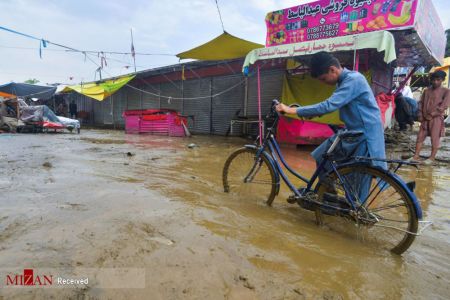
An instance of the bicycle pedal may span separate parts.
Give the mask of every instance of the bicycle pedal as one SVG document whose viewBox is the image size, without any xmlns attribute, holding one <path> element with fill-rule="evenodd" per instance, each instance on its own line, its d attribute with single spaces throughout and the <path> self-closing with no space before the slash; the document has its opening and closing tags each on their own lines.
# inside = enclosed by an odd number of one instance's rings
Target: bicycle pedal
<svg viewBox="0 0 450 300">
<path fill-rule="evenodd" d="M 297 203 L 298 199 L 299 198 L 295 195 L 291 195 L 287 198 L 287 202 L 290 204 L 294 204 Z"/>
</svg>

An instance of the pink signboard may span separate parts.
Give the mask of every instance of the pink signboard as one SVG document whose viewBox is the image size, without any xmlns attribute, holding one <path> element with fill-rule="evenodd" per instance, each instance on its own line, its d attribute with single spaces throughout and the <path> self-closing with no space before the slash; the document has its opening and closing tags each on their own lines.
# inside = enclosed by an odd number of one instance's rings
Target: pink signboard
<svg viewBox="0 0 450 300">
<path fill-rule="evenodd" d="M 419 0 L 321 0 L 269 13 L 266 17 L 267 30 L 266 47 L 286 44 L 295 43 L 360 33 L 381 30 L 388 30 L 412 27 L 414 23 L 417 6 Z"/>
</svg>

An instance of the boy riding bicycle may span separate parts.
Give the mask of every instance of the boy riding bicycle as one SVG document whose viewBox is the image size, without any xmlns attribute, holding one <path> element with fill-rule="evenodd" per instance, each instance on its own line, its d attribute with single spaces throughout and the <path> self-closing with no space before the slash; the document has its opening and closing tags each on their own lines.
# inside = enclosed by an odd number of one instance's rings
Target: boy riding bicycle
<svg viewBox="0 0 450 300">
<path fill-rule="evenodd" d="M 356 149 L 345 149 L 349 153 L 372 158 L 385 159 L 385 148 L 384 133 L 381 118 L 381 114 L 372 91 L 364 76 L 357 72 L 348 70 L 342 67 L 337 59 L 329 53 L 324 52 L 320 52 L 312 56 L 310 68 L 312 77 L 317 79 L 326 84 L 331 85 L 336 85 L 336 89 L 332 95 L 327 99 L 314 105 L 304 106 L 296 108 L 280 104 L 276 107 L 277 111 L 289 114 L 296 114 L 300 117 L 311 117 L 318 116 L 339 110 L 340 118 L 345 124 L 346 129 L 356 131 L 361 131 L 363 134 L 363 139 L 358 143 L 350 143 L 346 147 L 356 147 Z M 318 164 L 332 143 L 336 136 L 332 136 L 311 153 Z M 374 160 L 371 163 L 384 169 L 388 169 L 385 161 Z"/>
</svg>

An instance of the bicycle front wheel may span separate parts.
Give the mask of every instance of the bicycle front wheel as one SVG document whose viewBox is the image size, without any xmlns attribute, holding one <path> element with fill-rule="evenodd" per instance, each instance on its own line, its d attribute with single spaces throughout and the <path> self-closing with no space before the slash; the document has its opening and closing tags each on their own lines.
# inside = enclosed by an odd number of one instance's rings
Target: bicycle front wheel
<svg viewBox="0 0 450 300">
<path fill-rule="evenodd" d="M 418 229 L 418 217 L 412 201 L 403 187 L 388 173 L 364 164 L 357 164 L 338 168 L 339 178 L 336 173 L 332 173 L 319 184 L 317 191 L 320 202 L 330 204 L 334 201 L 340 204 L 351 196 L 357 203 L 356 215 L 346 219 L 357 225 L 351 227 L 356 228 L 356 234 L 363 242 L 384 247 L 397 254 L 401 254 L 408 249 L 414 240 Z M 324 212 L 319 209 L 315 213 L 321 223 L 326 219 L 330 220 L 334 219 L 331 229 L 339 229 L 348 234 L 352 232 L 351 228 L 336 224 L 336 217 L 325 216 Z M 347 189 L 347 192 L 352 195 L 345 195 L 344 185 Z M 348 201 L 345 205 L 349 208 Z"/>
<path fill-rule="evenodd" d="M 235 195 L 244 201 L 251 202 L 259 202 L 263 201 L 270 206 L 272 203 L 276 195 L 276 187 L 275 172 L 272 166 L 264 155 L 256 156 L 256 149 L 240 148 L 231 154 L 225 163 L 223 170 L 223 181 L 224 191 Z"/>
</svg>

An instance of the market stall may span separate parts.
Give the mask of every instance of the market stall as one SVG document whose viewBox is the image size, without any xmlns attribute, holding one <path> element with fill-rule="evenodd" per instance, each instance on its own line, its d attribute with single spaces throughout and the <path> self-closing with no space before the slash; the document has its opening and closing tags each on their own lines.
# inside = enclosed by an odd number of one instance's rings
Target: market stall
<svg viewBox="0 0 450 300">
<path fill-rule="evenodd" d="M 35 98 L 43 100 L 48 100 L 52 98 L 55 92 L 56 88 L 51 86 L 43 86 L 21 83 L 10 83 L 0 86 L 0 96 L 3 100 L 0 100 L 0 126 L 8 125 L 8 131 L 15 132 L 31 132 L 35 133 L 40 132 L 69 130 L 71 132 L 75 130 L 80 134 L 80 121 L 56 115 L 47 105 L 35 105 L 29 106 L 24 99 Z"/>
<path fill-rule="evenodd" d="M 19 102 L 16 96 L 11 94 L 0 91 L 0 132 L 15 132 L 20 123 L 19 118 Z"/>
<path fill-rule="evenodd" d="M 259 70 L 264 60 L 285 59 L 288 67 L 284 80 L 281 98 L 286 105 L 297 101 L 300 105 L 314 104 L 329 97 L 334 90 L 310 78 L 308 74 L 309 56 L 320 51 L 332 52 L 341 62 L 347 68 L 359 71 L 364 74 L 371 85 L 375 95 L 382 93 L 387 94 L 391 92 L 393 67 L 398 66 L 407 66 L 440 65 L 443 61 L 445 45 L 444 29 L 430 0 L 398 0 L 394 1 L 346 0 L 322 0 L 269 13 L 266 18 L 267 30 L 266 47 L 251 51 L 246 57 L 243 68 L 244 74 L 248 74 L 250 66 L 255 65 L 259 89 L 263 83 L 260 79 Z M 282 142 L 300 144 L 317 143 L 332 134 L 326 124 L 340 124 L 339 116 L 335 113 L 305 121 L 284 117 L 279 126 L 283 127 L 278 138 Z M 382 107 L 383 119 L 387 122 L 387 116 L 393 115 L 393 104 Z M 262 131 L 262 121 L 260 116 L 260 131 Z M 261 98 L 259 93 L 259 108 Z"/>
</svg>

